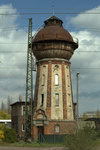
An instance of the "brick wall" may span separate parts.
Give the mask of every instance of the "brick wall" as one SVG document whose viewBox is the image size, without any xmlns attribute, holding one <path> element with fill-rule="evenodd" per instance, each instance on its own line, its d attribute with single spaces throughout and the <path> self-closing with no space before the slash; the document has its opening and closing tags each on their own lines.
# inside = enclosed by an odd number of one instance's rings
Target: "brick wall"
<svg viewBox="0 0 100 150">
<path fill-rule="evenodd" d="M 66 91 L 65 80 L 65 72 L 64 68 L 65 70 L 64 66 L 66 65 L 69 66 L 70 64 L 70 62 L 69 62 L 65 60 L 65 61 L 61 59 L 60 61 L 60 59 L 56 60 L 55 59 L 51 60 L 47 59 L 49 60 L 45 60 L 39 61 L 37 67 L 38 67 L 37 76 L 36 83 L 36 87 L 35 92 L 36 90 L 35 95 L 35 109 L 34 109 L 36 112 L 37 108 L 37 104 L 40 99 L 38 95 L 39 93 L 39 84 L 41 84 L 40 81 L 40 73 L 41 75 L 40 70 L 41 67 L 42 69 L 42 65 L 48 65 L 48 73 L 47 77 L 48 75 L 47 88 L 47 101 L 46 99 L 47 105 L 46 112 L 49 118 L 51 118 L 51 95 L 52 97 L 51 92 L 51 85 L 52 87 L 51 83 L 52 77 L 51 71 L 52 73 L 52 65 L 55 64 L 62 65 L 62 70 L 61 68 L 62 72 L 62 93 L 61 93 L 63 97 L 62 96 L 63 104 L 63 109 L 64 107 L 63 112 L 64 119 L 67 119 L 67 102 L 66 97 L 67 99 L 66 95 Z"/>
<path fill-rule="evenodd" d="M 51 64 L 49 64 L 48 67 L 48 80 L 47 93 L 47 111 L 46 109 L 48 117 L 51 118 L 51 77 L 52 79 L 51 74 Z"/>
<path fill-rule="evenodd" d="M 44 134 L 57 134 L 55 131 L 55 126 L 58 125 L 60 130 L 59 131 L 58 135 L 59 134 L 65 134 L 74 133 L 75 131 L 75 122 L 73 121 L 67 121 L 69 122 L 65 121 L 51 121 L 50 120 L 49 125 L 44 126 Z"/>
<path fill-rule="evenodd" d="M 34 124 L 33 129 L 33 139 L 37 140 L 38 138 L 38 129 Z"/>
<path fill-rule="evenodd" d="M 24 135 L 24 131 L 22 131 L 22 124 L 24 124 L 24 116 L 22 114 L 22 106 L 26 105 L 25 104 L 24 102 L 24 104 L 20 102 L 16 102 L 15 104 L 11 105 L 11 115 L 12 123 L 12 127 L 16 132 L 19 138 L 22 138 Z"/>
<path fill-rule="evenodd" d="M 39 86 L 40 74 L 40 64 L 38 62 L 37 67 L 37 75 L 36 82 L 35 93 L 35 97 L 34 106 L 37 107 L 38 95 Z"/>
<path fill-rule="evenodd" d="M 49 121 L 49 124 L 48 125 L 44 125 L 44 135 L 56 135 L 54 134 L 62 135 L 66 134 L 75 133 L 75 121 Z M 35 126 L 34 124 L 33 129 L 33 136 L 34 140 L 38 140 L 38 126 Z M 59 132 L 57 132 L 59 133 L 55 132 L 55 127 L 58 126 L 59 126 Z"/>
<path fill-rule="evenodd" d="M 66 96 L 66 91 L 65 78 L 65 74 L 64 63 L 62 66 L 62 87 L 63 101 L 63 118 L 66 119 L 67 119 L 67 106 L 66 101 L 67 103 Z"/>
</svg>

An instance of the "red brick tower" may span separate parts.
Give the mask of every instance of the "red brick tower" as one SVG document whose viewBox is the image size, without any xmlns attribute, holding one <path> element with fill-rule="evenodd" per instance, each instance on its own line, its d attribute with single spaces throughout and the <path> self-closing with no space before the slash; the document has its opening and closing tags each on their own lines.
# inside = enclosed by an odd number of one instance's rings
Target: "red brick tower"
<svg viewBox="0 0 100 150">
<path fill-rule="evenodd" d="M 62 20 L 54 16 L 53 16 L 48 19 L 48 20 L 44 21 L 45 24 L 43 29 L 42 29 L 38 32 L 33 40 L 33 52 L 36 57 L 37 61 L 37 73 L 36 84 L 35 95 L 34 108 L 34 112 L 33 131 L 34 139 L 37 139 L 39 134 L 41 133 L 46 135 L 61 134 L 68 134 L 69 132 L 73 132 L 75 128 L 75 124 L 73 108 L 72 91 L 71 79 L 70 70 L 70 63 L 69 61 L 75 49 L 78 48 L 78 43 L 75 42 L 69 32 L 63 28 L 62 24 L 63 24 Z"/>
</svg>

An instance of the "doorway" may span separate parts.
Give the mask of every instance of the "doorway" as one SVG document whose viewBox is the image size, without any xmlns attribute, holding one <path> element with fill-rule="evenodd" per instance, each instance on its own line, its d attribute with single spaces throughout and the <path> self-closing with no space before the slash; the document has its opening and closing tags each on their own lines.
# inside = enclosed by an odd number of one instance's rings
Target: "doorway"
<svg viewBox="0 0 100 150">
<path fill-rule="evenodd" d="M 39 142 L 43 142 L 44 136 L 43 138 L 44 132 L 44 127 L 42 126 L 38 126 L 38 138 Z"/>
<path fill-rule="evenodd" d="M 42 134 L 43 136 L 44 134 L 44 127 L 42 126 L 38 126 L 38 135 Z"/>
</svg>

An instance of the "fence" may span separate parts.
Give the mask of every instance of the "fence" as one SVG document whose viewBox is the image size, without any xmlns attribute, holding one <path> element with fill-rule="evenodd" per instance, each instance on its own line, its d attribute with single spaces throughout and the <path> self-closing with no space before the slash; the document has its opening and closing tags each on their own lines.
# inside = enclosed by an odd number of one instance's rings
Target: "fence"
<svg viewBox="0 0 100 150">
<path fill-rule="evenodd" d="M 66 135 L 47 135 L 39 134 L 38 139 L 39 142 L 44 143 L 63 143 L 64 141 L 65 136 L 68 136 Z"/>
</svg>

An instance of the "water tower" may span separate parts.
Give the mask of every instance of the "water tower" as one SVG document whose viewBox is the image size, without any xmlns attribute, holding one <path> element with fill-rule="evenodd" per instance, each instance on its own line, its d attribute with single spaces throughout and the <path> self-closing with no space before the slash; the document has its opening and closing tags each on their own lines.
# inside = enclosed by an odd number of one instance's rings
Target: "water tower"
<svg viewBox="0 0 100 150">
<path fill-rule="evenodd" d="M 35 97 L 34 104 L 33 129 L 33 133 L 34 139 L 37 139 L 39 134 L 49 135 L 58 134 L 67 134 L 71 132 L 74 132 L 75 128 L 75 121 L 73 109 L 72 87 L 71 82 L 70 63 L 70 59 L 74 52 L 74 50 L 78 48 L 78 43 L 73 40 L 73 38 L 68 31 L 63 28 L 62 24 L 63 24 L 62 20 L 61 20 L 55 16 L 52 16 L 44 22 L 44 28 L 43 28 L 38 32 L 33 40 L 33 52 L 37 60 L 37 73 L 36 80 Z"/>
</svg>

